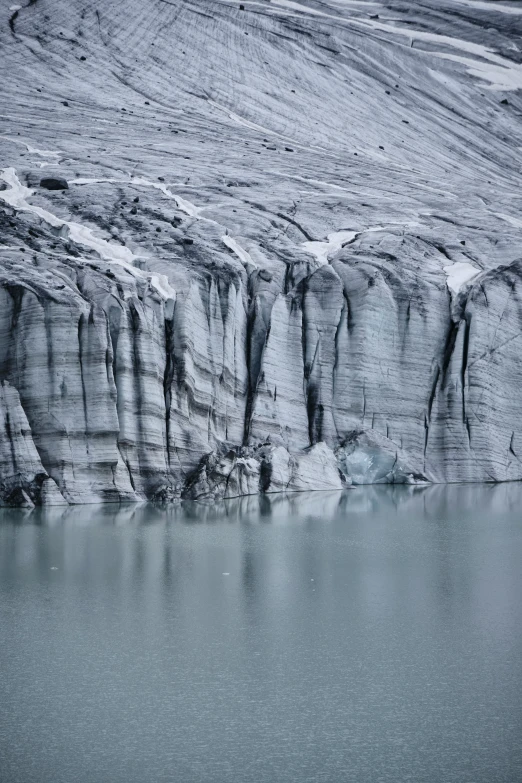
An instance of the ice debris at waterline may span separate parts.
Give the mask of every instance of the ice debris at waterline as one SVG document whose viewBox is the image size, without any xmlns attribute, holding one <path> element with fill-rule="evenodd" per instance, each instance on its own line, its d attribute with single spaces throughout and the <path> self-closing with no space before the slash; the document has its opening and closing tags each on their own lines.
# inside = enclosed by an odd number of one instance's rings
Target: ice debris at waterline
<svg viewBox="0 0 522 783">
<path fill-rule="evenodd" d="M 23 505 L 176 498 L 219 498 L 252 493 L 342 488 L 352 483 L 502 481 L 522 478 L 522 46 L 522 12 L 516 3 L 427 0 L 421 3 L 315 0 L 258 2 L 227 0 L 124 0 L 114 3 L 56 0 L 4 9 L 0 19 L 0 244 L 0 499 L 5 504 Z"/>
</svg>

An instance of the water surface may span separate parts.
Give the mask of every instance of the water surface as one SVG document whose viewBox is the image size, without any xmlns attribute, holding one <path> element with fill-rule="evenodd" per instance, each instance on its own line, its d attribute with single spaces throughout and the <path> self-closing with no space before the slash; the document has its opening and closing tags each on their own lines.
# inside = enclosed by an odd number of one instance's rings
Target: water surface
<svg viewBox="0 0 522 783">
<path fill-rule="evenodd" d="M 82 507 L 45 511 L 0 510 L 0 780 L 4 783 L 221 783 L 229 780 L 244 783 L 405 783 L 515 783 L 522 780 L 522 485 L 493 486 L 371 487 L 344 492 L 242 499 L 213 506 Z"/>
</svg>

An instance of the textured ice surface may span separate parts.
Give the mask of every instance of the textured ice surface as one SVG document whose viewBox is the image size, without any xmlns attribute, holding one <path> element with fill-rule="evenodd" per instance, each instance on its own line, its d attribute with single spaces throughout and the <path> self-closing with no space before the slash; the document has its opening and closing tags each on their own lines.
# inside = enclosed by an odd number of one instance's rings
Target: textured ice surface
<svg viewBox="0 0 522 783">
<path fill-rule="evenodd" d="M 522 478 L 521 249 L 522 89 L 522 13 L 516 3 L 469 0 L 426 0 L 421 3 L 291 0 L 264 2 L 220 0 L 89 3 L 57 0 L 11 8 L 0 23 L 0 496 L 5 502 L 24 504 L 153 498 L 213 497 L 347 486 L 352 482 L 497 481 Z M 66 178 L 69 190 L 49 192 L 40 187 L 41 176 Z"/>
</svg>

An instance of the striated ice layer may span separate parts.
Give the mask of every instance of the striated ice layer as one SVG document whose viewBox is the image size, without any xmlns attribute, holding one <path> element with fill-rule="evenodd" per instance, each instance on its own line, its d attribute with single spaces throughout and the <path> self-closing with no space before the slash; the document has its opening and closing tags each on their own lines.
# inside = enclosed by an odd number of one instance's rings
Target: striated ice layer
<svg viewBox="0 0 522 783">
<path fill-rule="evenodd" d="M 12 6 L 0 31 L 0 502 L 13 505 L 217 498 L 314 489 L 335 490 L 355 484 L 522 480 L 522 199 L 519 192 L 522 163 L 522 15 L 514 4 L 469 0 L 372 3 L 345 0 L 256 2 L 159 0 L 85 4 L 74 1 Z M 68 189 L 48 190 L 40 186 L 42 176 L 68 181 Z"/>
</svg>

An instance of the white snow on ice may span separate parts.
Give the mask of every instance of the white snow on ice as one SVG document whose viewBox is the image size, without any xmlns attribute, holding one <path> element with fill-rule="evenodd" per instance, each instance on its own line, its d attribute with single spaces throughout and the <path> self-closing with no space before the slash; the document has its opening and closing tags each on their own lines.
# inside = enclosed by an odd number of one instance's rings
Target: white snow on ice
<svg viewBox="0 0 522 783">
<path fill-rule="evenodd" d="M 278 136 L 276 132 L 245 119 L 225 107 L 210 99 L 208 99 L 208 103 L 215 108 L 227 114 L 230 119 L 241 125 L 250 129 L 258 131 L 262 133 Z"/>
<path fill-rule="evenodd" d="M 386 226 L 382 225 L 371 227 L 357 231 L 352 231 L 346 230 L 330 233 L 327 237 L 327 241 L 309 241 L 305 242 L 300 245 L 304 250 L 316 256 L 321 266 L 328 263 L 330 256 L 355 240 L 364 234 L 374 233 L 378 233 L 385 230 L 399 227 L 403 228 L 420 226 L 422 224 L 416 221 L 404 222 L 397 222 L 391 221 Z"/>
<path fill-rule="evenodd" d="M 30 212 L 39 216 L 42 220 L 55 227 L 67 226 L 70 239 L 83 246 L 91 248 L 102 258 L 122 266 L 134 277 L 148 280 L 153 288 L 165 299 L 175 298 L 175 292 L 164 275 L 148 275 L 137 269 L 132 264 L 135 256 L 129 248 L 111 243 L 96 236 L 90 228 L 71 221 L 67 221 L 57 217 L 45 209 L 28 203 L 27 199 L 34 194 L 34 190 L 28 188 L 21 184 L 14 168 L 10 167 L 0 172 L 0 178 L 10 186 L 10 190 L 0 191 L 0 199 L 9 204 L 16 209 Z"/>
<path fill-rule="evenodd" d="M 240 125 L 263 134 L 269 135 L 278 138 L 287 143 L 290 143 L 302 149 L 323 149 L 320 147 L 314 147 L 316 146 L 307 147 L 294 139 L 260 125 L 252 122 L 244 118 L 218 103 L 210 99 L 207 99 L 209 104 L 220 111 L 225 113 L 233 121 Z"/>
<path fill-rule="evenodd" d="M 479 274 L 480 274 L 481 270 L 466 262 L 454 262 L 456 263 L 442 267 L 447 276 L 447 284 L 449 289 L 455 294 L 459 292 L 462 287 L 468 283 Z"/>
<path fill-rule="evenodd" d="M 425 53 L 464 64 L 471 75 L 491 83 L 491 89 L 513 90 L 522 89 L 522 65 L 513 62 L 502 57 L 483 45 L 448 36 L 398 27 L 373 20 L 362 20 L 350 19 L 351 23 L 407 37 L 412 43 L 416 40 L 445 46 L 472 54 L 487 61 L 486 63 L 473 59 L 444 52 L 430 50 Z"/>
<path fill-rule="evenodd" d="M 327 16 L 323 12 L 309 7 L 304 6 L 292 0 L 272 0 L 272 5 L 280 6 L 287 9 L 296 11 L 305 12 L 312 15 Z"/>
<path fill-rule="evenodd" d="M 257 268 L 257 264 L 253 261 L 249 253 L 243 249 L 237 240 L 228 235 L 223 235 L 222 238 L 223 243 L 236 254 L 236 255 L 245 266 L 250 265 L 254 268 Z"/>
<path fill-rule="evenodd" d="M 54 157 L 59 158 L 63 151 L 41 150 L 33 147 L 21 140 L 13 138 L 9 136 L 3 135 L 0 137 L 9 141 L 16 144 L 19 144 L 26 147 L 26 148 L 29 153 L 38 155 L 46 157 Z"/>
<path fill-rule="evenodd" d="M 519 219 L 512 216 L 507 215 L 503 213 L 493 213 L 498 217 L 503 220 L 504 220 L 514 227 L 518 228 L 522 228 L 522 219 Z"/>
<path fill-rule="evenodd" d="M 327 241 L 308 241 L 300 244 L 302 248 L 316 257 L 321 266 L 327 264 L 330 256 L 341 249 L 344 245 L 352 241 L 356 238 L 358 232 L 344 230 L 328 234 Z"/>
<path fill-rule="evenodd" d="M 483 10 L 503 13 L 509 15 L 522 15 L 522 8 L 501 5 L 496 2 L 485 2 L 482 0 L 453 0 L 461 5 L 465 5 L 478 10 Z"/>
<path fill-rule="evenodd" d="M 490 83 L 490 89 L 504 90 L 508 91 L 522 89 L 522 65 L 503 58 L 485 46 L 449 36 L 420 31 L 410 28 L 403 28 L 376 20 L 337 16 L 319 11 L 302 5 L 291 0 L 273 0 L 271 4 L 273 6 L 330 19 L 347 24 L 368 27 L 408 38 L 411 43 L 416 40 L 445 46 L 466 52 L 487 61 L 487 64 L 474 59 L 437 51 L 430 50 L 425 53 L 462 64 L 466 67 L 470 75 Z"/>
<path fill-rule="evenodd" d="M 147 179 L 130 175 L 128 178 L 121 179 L 113 178 L 78 178 L 70 181 L 70 184 L 76 184 L 80 185 L 102 183 L 121 183 L 136 184 L 156 189 L 162 192 L 168 198 L 175 201 L 178 208 L 189 216 L 211 223 L 216 222 L 207 218 L 201 217 L 201 213 L 205 210 L 211 208 L 212 204 L 199 207 L 178 195 L 171 192 L 165 184 L 160 182 L 153 182 Z"/>
<path fill-rule="evenodd" d="M 135 184 L 139 184 L 160 190 L 165 196 L 175 201 L 178 208 L 186 214 L 192 217 L 200 218 L 201 212 L 208 207 L 199 207 L 177 195 L 171 192 L 164 183 L 153 182 L 141 177 L 131 177 L 130 182 Z"/>
</svg>

